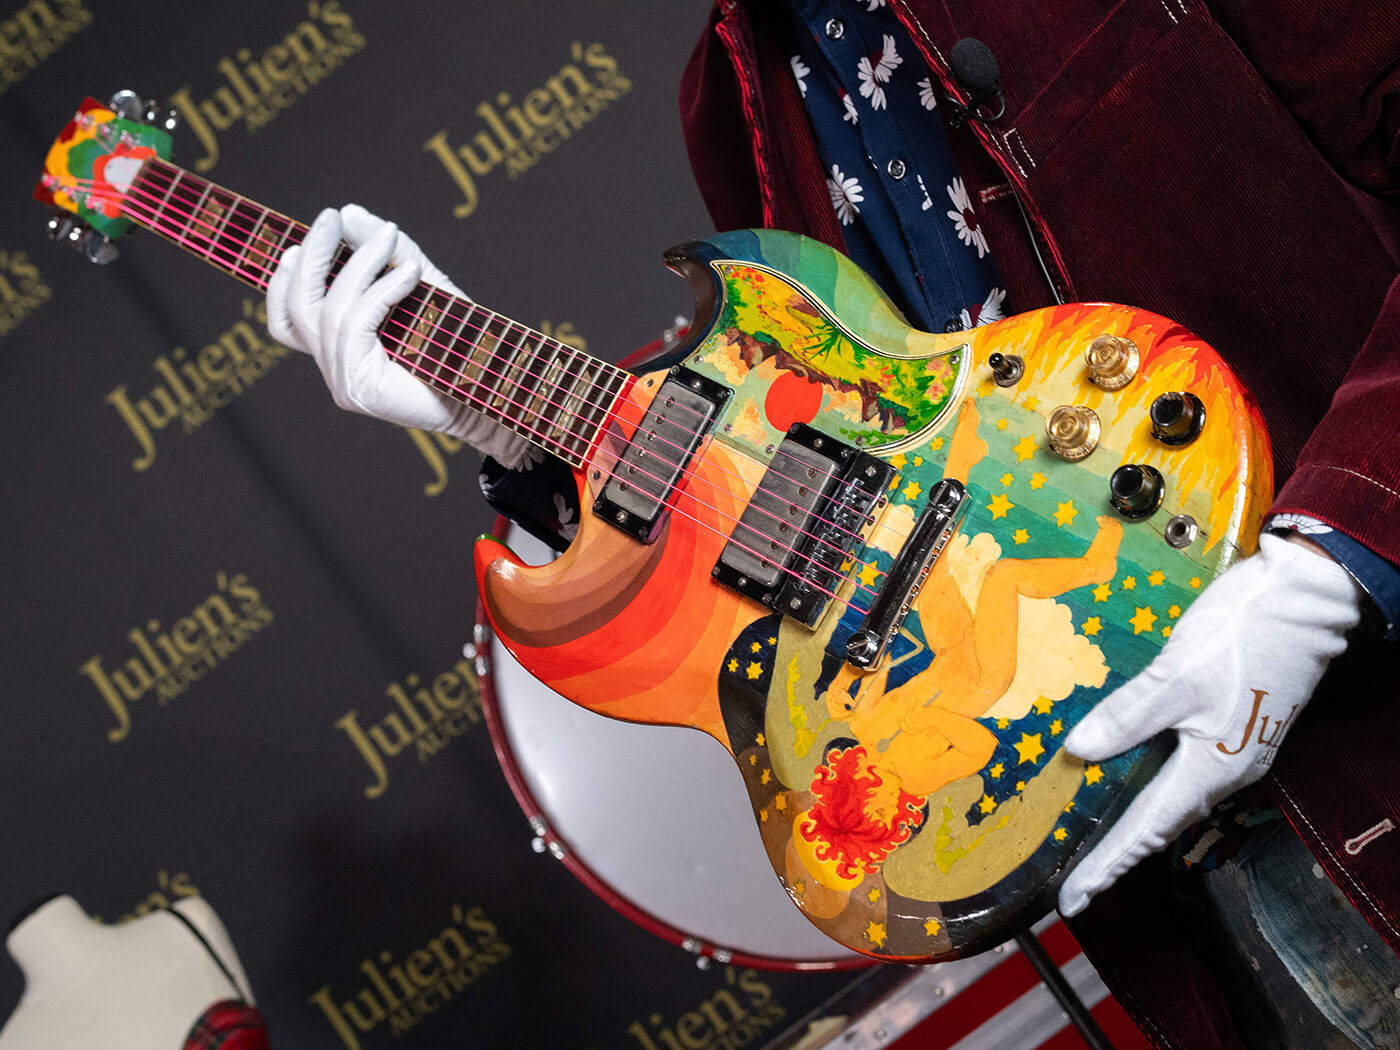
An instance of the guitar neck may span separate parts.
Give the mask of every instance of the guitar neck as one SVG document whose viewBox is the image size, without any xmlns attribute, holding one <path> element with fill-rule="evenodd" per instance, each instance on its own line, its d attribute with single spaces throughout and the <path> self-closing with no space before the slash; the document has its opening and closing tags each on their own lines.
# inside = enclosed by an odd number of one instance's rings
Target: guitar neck
<svg viewBox="0 0 1400 1050">
<path fill-rule="evenodd" d="M 630 378 L 629 374 L 477 304 L 421 282 L 386 315 L 377 332 L 387 352 L 425 384 L 473 408 L 579 469 L 585 465 Z M 303 242 L 308 227 L 161 159 L 151 158 L 132 183 L 123 211 L 130 219 L 258 290 L 263 292 L 284 251 Z M 343 242 L 330 270 L 332 279 L 348 260 L 352 249 Z"/>
</svg>

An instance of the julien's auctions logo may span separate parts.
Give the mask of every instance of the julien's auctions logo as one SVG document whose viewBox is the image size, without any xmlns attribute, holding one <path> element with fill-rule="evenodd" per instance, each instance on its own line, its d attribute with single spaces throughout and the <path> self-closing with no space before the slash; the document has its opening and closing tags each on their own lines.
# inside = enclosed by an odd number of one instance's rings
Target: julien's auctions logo
<svg viewBox="0 0 1400 1050">
<path fill-rule="evenodd" d="M 141 452 L 131 463 L 137 473 L 149 469 L 156 459 L 156 436 L 177 419 L 186 434 L 194 431 L 292 352 L 271 339 L 266 332 L 266 302 L 245 297 L 242 304 L 242 316 L 207 345 L 192 353 L 178 346 L 168 355 L 158 355 L 152 365 L 158 381 L 144 394 L 132 395 L 125 383 L 110 391 L 104 399 L 116 412 L 136 442 Z"/>
<path fill-rule="evenodd" d="M 31 0 L 0 22 L 0 95 L 58 50 L 76 33 L 92 22 L 92 14 L 83 7 L 81 0 Z"/>
<path fill-rule="evenodd" d="M 362 726 L 358 710 L 352 709 L 334 723 L 369 768 L 373 781 L 364 788 L 364 797 L 372 799 L 382 796 L 388 785 L 388 761 L 411 749 L 422 763 L 434 756 L 453 739 L 462 735 L 482 720 L 481 692 L 477 673 L 471 661 L 464 658 L 426 683 L 416 674 L 408 674 L 402 682 L 391 682 L 384 692 L 393 703 L 389 713 L 377 721 Z"/>
<path fill-rule="evenodd" d="M 239 48 L 233 57 L 222 57 L 215 67 L 221 80 L 201 98 L 195 98 L 192 87 L 184 86 L 168 99 L 200 141 L 205 154 L 193 163 L 194 170 L 205 173 L 214 167 L 220 156 L 218 135 L 241 123 L 250 135 L 269 124 L 281 112 L 292 106 L 366 44 L 366 39 L 337 0 L 312 0 L 307 4 L 308 16 L 282 38 L 257 52 L 251 48 Z"/>
<path fill-rule="evenodd" d="M 463 142 L 452 145 L 447 128 L 439 131 L 426 141 L 423 148 L 434 155 L 465 197 L 452 208 L 456 218 L 466 218 L 476 210 L 479 200 L 478 180 L 502 166 L 511 179 L 523 174 L 601 114 L 633 87 L 630 80 L 620 72 L 617 60 L 608 55 L 602 43 L 572 43 L 571 59 L 539 86 L 525 92 L 517 103 L 504 91 L 478 104 L 473 111 L 483 125 Z"/>
<path fill-rule="evenodd" d="M 387 1025 L 388 1034 L 395 1038 L 409 1031 L 509 957 L 512 951 L 480 906 L 469 909 L 453 905 L 450 923 L 432 938 L 397 957 L 387 949 L 361 959 L 356 968 L 362 979 L 360 988 L 342 1000 L 329 983 L 309 997 L 349 1050 L 361 1050 L 360 1037 Z"/>
<path fill-rule="evenodd" d="M 691 1010 L 683 1013 L 669 1025 L 661 1014 L 651 1013 L 645 1022 L 635 1021 L 627 1029 L 634 1050 L 679 1050 L 684 1047 L 694 1050 L 736 1050 L 746 1047 L 763 1045 L 768 1034 L 786 1018 L 786 1011 L 774 997 L 770 986 L 752 969 L 738 970 L 727 966 L 724 972 L 725 986 Z"/>
<path fill-rule="evenodd" d="M 51 290 L 43 281 L 37 268 L 25 252 L 0 250 L 0 337 L 6 336 L 35 310 L 51 298 Z"/>
<path fill-rule="evenodd" d="M 273 620 L 273 614 L 245 574 L 217 573 L 215 590 L 167 628 L 154 618 L 126 632 L 132 653 L 118 664 L 106 664 L 100 652 L 82 664 L 77 671 L 89 680 L 118 722 L 107 734 L 109 741 L 120 742 L 128 736 L 131 725 L 130 705 L 152 695 L 162 707 L 188 690 L 192 685 L 230 657 Z"/>
</svg>

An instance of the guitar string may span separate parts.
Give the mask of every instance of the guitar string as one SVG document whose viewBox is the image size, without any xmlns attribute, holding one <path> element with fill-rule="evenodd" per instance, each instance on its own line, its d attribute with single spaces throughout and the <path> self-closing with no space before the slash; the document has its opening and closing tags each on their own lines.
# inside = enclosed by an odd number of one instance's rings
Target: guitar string
<svg viewBox="0 0 1400 1050">
<path fill-rule="evenodd" d="M 836 603 L 863 615 L 868 615 L 868 608 L 842 597 L 835 591 L 803 576 L 796 569 L 784 566 L 739 540 L 731 533 L 726 533 L 701 517 L 688 512 L 673 503 L 671 510 L 747 552 L 763 563 L 770 565 L 780 572 L 825 595 Z M 686 497 L 696 505 L 735 525 L 739 524 L 739 520 L 683 488 L 677 488 L 677 503 L 681 497 Z M 158 215 L 142 216 L 132 208 L 134 214 L 150 228 L 169 237 L 178 243 L 184 244 L 180 237 L 173 235 L 171 229 L 160 224 Z M 795 561 L 815 564 L 824 572 L 831 571 L 814 559 L 799 553 L 794 548 L 783 548 L 798 556 Z M 429 370 L 396 354 L 391 354 L 409 369 L 430 374 Z M 857 588 L 869 591 L 873 596 L 876 592 L 860 583 L 854 583 Z M 643 470 L 639 472 L 660 482 L 660 478 Z M 837 573 L 837 578 L 842 582 L 851 582 L 851 576 L 840 577 Z M 707 481 L 713 489 L 719 487 Z"/>
<path fill-rule="evenodd" d="M 538 334 L 542 340 L 548 341 L 571 356 L 573 363 L 582 360 L 597 361 L 555 340 L 550 340 L 545 336 L 514 321 L 463 298 L 452 296 L 448 292 L 450 298 L 445 316 L 452 321 L 465 321 L 470 315 L 470 310 L 479 309 L 498 320 L 502 320 L 527 335 Z M 171 175 L 172 183 L 182 175 L 205 183 L 208 188 L 197 202 L 177 193 L 172 195 L 196 209 L 216 189 L 237 200 L 246 202 L 262 210 L 267 211 L 246 198 L 206 180 L 200 180 L 198 176 L 191 176 L 178 166 L 161 162 L 160 173 Z M 843 480 L 838 474 L 818 469 L 819 476 L 825 481 L 835 482 L 838 487 L 849 492 L 860 491 L 860 486 Z M 863 538 L 858 531 L 846 528 L 834 522 L 823 522 L 853 540 L 860 542 Z M 809 465 L 796 458 L 780 445 L 775 450 L 775 454 L 779 454 L 799 468 L 811 469 Z M 452 313 L 452 307 L 457 301 L 466 306 L 469 312 L 461 319 Z M 474 325 L 458 324 L 457 336 L 467 330 L 485 333 L 486 328 Z M 677 404 L 677 408 L 692 415 L 697 421 L 702 418 L 702 414 L 688 406 Z M 775 470 L 775 476 L 800 485 L 803 479 L 783 474 L 780 470 Z M 230 225 L 251 235 L 256 232 L 230 222 L 220 228 L 226 230 Z M 413 298 L 413 291 L 401 303 L 417 304 L 424 303 L 422 299 Z M 606 387 L 590 380 L 589 386 L 606 394 L 608 392 Z M 438 343 L 437 345 L 450 353 L 455 353 L 459 356 L 466 357 L 452 347 Z M 205 227 L 210 225 L 191 213 L 182 213 L 187 217 L 201 222 Z M 523 344 L 506 342 L 505 345 L 513 349 L 523 349 Z M 264 252 L 258 252 L 274 264 L 279 260 Z M 868 515 L 862 516 L 864 524 L 870 524 L 874 520 Z M 433 327 L 441 331 L 447 330 L 444 325 L 438 324 Z M 570 432 L 570 436 L 581 441 L 585 439 L 580 435 L 575 435 Z M 589 407 L 603 407 L 595 402 L 589 401 Z M 681 446 L 671 442 L 667 442 L 680 451 Z M 287 219 L 288 223 L 298 227 L 294 220 Z M 500 377 L 505 377 L 500 373 L 492 373 Z M 429 285 L 423 285 L 431 290 L 433 286 Z M 736 480 L 744 480 L 736 476 Z M 559 389 L 555 383 L 555 390 Z"/>
<path fill-rule="evenodd" d="M 845 561 L 849 555 L 843 548 L 838 545 L 813 534 L 802 528 L 784 523 L 779 515 L 772 512 L 761 506 L 756 506 L 755 509 L 774 521 L 785 526 L 784 531 L 790 530 L 799 534 L 807 536 L 822 546 L 825 547 L 838 556 L 841 561 Z M 214 255 L 220 249 L 217 245 L 215 237 L 205 237 L 198 234 L 190 233 L 188 238 L 177 239 L 190 250 L 194 251 L 201 254 Z M 770 544 L 770 552 L 779 551 L 783 551 L 794 556 L 798 565 L 804 560 L 809 564 L 822 564 L 809 554 L 804 554 L 796 548 L 787 545 L 782 543 L 774 543 L 769 536 Z M 748 550 L 761 560 L 782 570 L 782 566 L 773 561 L 771 557 L 764 556 L 753 550 L 739 540 L 735 540 L 736 544 L 742 548 Z M 720 486 L 708 478 L 702 477 L 689 470 L 682 471 L 695 480 L 697 480 L 709 485 L 712 491 L 721 491 Z M 635 471 L 656 481 L 660 484 L 665 485 L 665 480 L 653 473 L 642 468 Z M 414 330 L 391 316 L 388 320 L 402 328 L 411 335 Z M 674 442 L 669 441 L 658 434 L 657 439 L 683 452 L 684 448 Z M 862 582 L 855 585 L 860 589 L 864 590 L 873 595 L 877 592 Z M 442 375 L 433 376 L 432 372 L 426 369 L 418 369 L 430 375 L 442 382 Z M 746 526 L 746 528 L 755 533 L 755 537 L 762 535 L 751 525 Z M 515 404 L 523 410 L 529 411 L 528 406 L 521 405 L 517 402 L 509 402 Z M 539 432 L 533 428 L 526 428 L 543 438 L 547 438 L 549 435 L 539 435 Z M 454 388 L 454 392 L 459 398 L 464 396 L 462 391 Z M 197 218 L 189 213 L 180 213 L 189 218 L 199 221 Z M 850 576 L 853 577 L 859 575 L 859 569 L 854 569 Z M 729 473 L 734 476 L 732 472 L 722 467 L 718 471 L 725 473 Z M 853 565 L 862 566 L 866 563 L 853 560 Z M 203 245 L 198 243 L 200 241 L 209 241 L 209 248 Z M 210 224 L 201 221 L 200 224 L 212 230 Z M 696 497 L 692 497 L 703 506 L 709 506 Z M 669 462 L 664 455 L 657 458 L 665 462 Z M 737 525 L 739 520 L 730 517 L 729 520 Z M 838 572 L 833 574 L 837 579 L 841 579 L 842 575 Z M 883 574 L 875 568 L 876 578 Z M 173 194 L 161 198 L 167 202 Z M 384 333 L 391 341 L 394 337 L 389 333 Z M 827 520 L 818 515 L 818 520 L 826 523 Z M 834 528 L 840 528 L 840 526 L 830 522 Z M 722 514 L 717 507 L 712 508 L 718 513 Z M 399 355 L 393 355 L 398 359 L 403 360 Z M 534 414 L 542 416 L 542 413 L 536 412 Z M 617 476 L 615 470 L 612 476 Z M 655 433 L 653 430 L 646 433 Z M 678 466 L 674 463 L 671 463 L 672 466 Z M 831 571 L 828 567 L 826 571 Z M 797 575 L 795 572 L 791 575 Z M 434 345 L 441 345 L 436 344 L 434 340 Z M 173 210 L 167 208 L 168 211 Z M 507 401 L 511 400 L 507 397 Z M 187 229 L 189 225 L 187 222 Z"/>
<path fill-rule="evenodd" d="M 189 250 L 208 256 L 217 256 L 221 251 L 227 256 L 234 255 L 219 243 L 218 239 L 231 225 L 248 233 L 247 227 L 239 227 L 233 222 L 221 224 L 216 230 L 214 225 L 202 219 L 193 213 L 180 211 L 179 214 L 189 221 L 185 223 L 188 236 L 176 238 L 178 242 L 184 245 Z M 755 510 L 766 517 L 783 526 L 783 532 L 792 531 L 809 538 L 822 547 L 834 553 L 844 562 L 851 554 L 838 544 L 798 526 L 786 522 L 777 514 L 760 505 L 755 505 Z M 864 538 L 859 533 L 825 517 L 818 515 L 816 521 L 828 526 L 839 533 L 843 533 L 860 543 Z M 849 575 L 853 577 L 859 576 L 862 569 L 869 565 L 873 570 L 875 575 L 871 582 L 883 575 L 878 568 L 871 563 L 852 559 L 852 571 Z M 178 211 L 165 206 L 173 198 L 189 203 L 189 198 L 170 192 L 173 187 L 166 187 L 167 192 L 161 196 L 161 203 L 165 211 Z M 654 435 L 656 439 L 682 453 L 686 451 L 684 447 L 657 434 L 654 430 L 645 432 Z M 390 323 L 398 326 L 411 336 L 415 330 L 392 315 L 386 319 Z M 795 549 L 784 544 L 779 544 L 770 548 L 770 550 L 783 550 L 800 558 L 805 557 Z M 204 227 L 210 231 L 210 236 L 204 236 L 192 232 L 190 228 L 196 224 Z M 195 202 L 195 206 L 202 204 L 214 188 L 213 184 L 208 184 L 210 188 Z M 868 515 L 851 515 L 868 524 L 873 522 L 873 516 Z M 527 406 L 506 397 L 507 401 L 526 411 L 533 411 Z M 726 468 L 720 466 L 719 470 L 741 481 L 744 480 Z M 645 475 L 665 484 L 660 478 L 648 471 L 641 471 Z M 713 490 L 719 487 L 707 478 L 696 478 L 709 484 Z M 235 255 L 232 263 L 225 262 L 231 269 L 236 270 L 238 260 Z M 565 429 L 574 440 L 583 441 L 583 437 Z M 809 468 L 809 482 L 813 476 L 821 473 L 814 468 Z M 295 234 L 301 232 L 289 226 L 288 231 L 284 231 L 284 240 L 287 232 Z M 273 257 L 264 252 L 257 253 L 271 260 Z M 785 477 L 782 472 L 774 470 L 775 475 L 779 477 Z M 453 392 L 461 398 L 462 392 L 454 388 Z M 798 484 L 803 484 L 802 479 L 789 479 Z M 862 583 L 860 588 L 868 590 L 873 594 L 872 590 Z M 208 242 L 208 247 L 197 242 L 202 240 Z M 440 373 L 433 378 L 443 381 Z M 525 428 L 538 435 L 538 431 L 531 428 Z M 181 170 L 171 166 L 172 173 Z M 392 333 L 383 333 L 392 340 Z M 433 340 L 428 340 L 439 346 L 444 346 Z M 445 345 L 443 349 L 451 351 L 451 347 Z M 439 330 L 445 331 L 445 326 L 438 326 Z M 475 304 L 465 303 L 471 309 Z M 809 562 L 814 560 L 809 556 L 805 558 Z M 467 356 L 459 354 L 465 361 Z M 666 457 L 662 456 L 662 461 L 667 462 Z M 692 473 L 686 472 L 692 477 L 697 477 Z M 537 415 L 543 415 L 537 411 L 533 412 Z M 442 292 L 443 296 L 451 293 Z M 155 196 L 148 192 L 147 196 Z M 558 385 L 554 384 L 555 388 L 559 389 Z M 555 405 L 559 402 L 549 402 Z M 544 438 L 549 435 L 539 435 Z M 289 225 L 293 221 L 288 219 Z M 266 274 L 266 267 L 262 270 Z M 752 530 L 753 526 L 747 526 Z M 546 338 L 541 335 L 541 339 Z M 499 375 L 502 373 L 493 373 Z"/>
</svg>

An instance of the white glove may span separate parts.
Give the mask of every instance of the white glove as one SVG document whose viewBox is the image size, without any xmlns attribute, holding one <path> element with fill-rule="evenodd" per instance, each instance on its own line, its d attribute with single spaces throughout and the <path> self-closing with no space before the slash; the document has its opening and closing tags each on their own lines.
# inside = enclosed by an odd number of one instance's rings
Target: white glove
<svg viewBox="0 0 1400 1050">
<path fill-rule="evenodd" d="M 432 389 L 387 354 L 376 333 L 392 306 L 409 294 L 421 279 L 460 297 L 467 298 L 397 227 L 352 204 L 338 211 L 326 208 L 315 220 L 302 244 L 285 252 L 269 282 L 267 292 L 268 330 L 276 341 L 313 355 L 338 406 L 405 426 L 450 434 L 509 467 L 521 466 L 532 450 L 526 441 L 473 409 Z M 327 276 L 342 239 L 356 250 L 327 290 Z M 375 279 L 390 263 L 393 267 Z"/>
<path fill-rule="evenodd" d="M 1256 555 L 1239 562 L 1209 586 L 1181 618 L 1161 652 L 1143 672 L 1097 704 L 1065 738 L 1064 749 L 1089 762 L 1103 761 L 1171 727 L 1178 731 L 1178 745 L 1163 766 L 1091 852 L 1076 865 L 1059 889 L 1059 911 L 1072 916 L 1149 853 L 1162 848 L 1190 823 L 1205 816 L 1217 801 L 1265 775 L 1288 728 L 1295 722 L 1331 660 L 1346 648 L 1346 632 L 1359 623 L 1364 590 L 1331 558 L 1267 533 Z"/>
</svg>

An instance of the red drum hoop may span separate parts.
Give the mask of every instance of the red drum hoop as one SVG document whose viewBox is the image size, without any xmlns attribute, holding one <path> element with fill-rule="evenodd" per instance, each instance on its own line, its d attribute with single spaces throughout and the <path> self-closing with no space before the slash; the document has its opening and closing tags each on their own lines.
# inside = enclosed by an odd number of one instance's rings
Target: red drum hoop
<svg viewBox="0 0 1400 1050">
<path fill-rule="evenodd" d="M 496 639 L 478 601 L 476 643 L 484 712 L 498 761 L 535 835 L 536 849 L 549 851 L 598 897 L 639 926 L 695 954 L 699 965 L 715 962 L 782 971 L 829 971 L 874 965 L 874 961 L 830 941 L 791 904 L 771 868 L 752 821 L 752 814 L 731 757 L 699 732 L 674 727 L 637 725 L 608 719 L 568 702 L 528 676 Z M 546 556 L 545 548 L 517 529 L 509 534 L 523 558 Z M 648 811 L 661 801 L 665 819 Z M 504 518 L 494 530 L 498 538 L 506 533 Z"/>
</svg>

